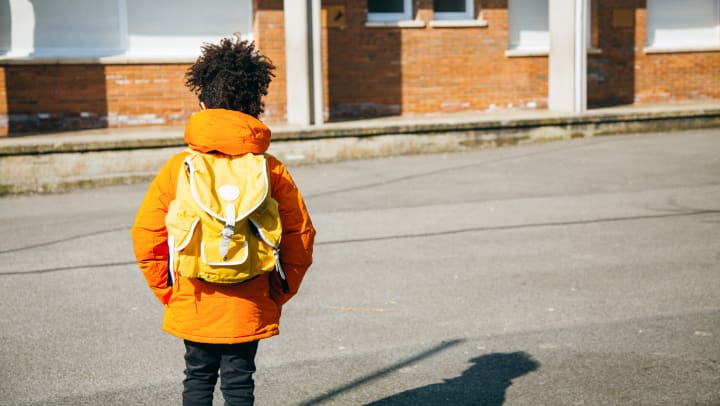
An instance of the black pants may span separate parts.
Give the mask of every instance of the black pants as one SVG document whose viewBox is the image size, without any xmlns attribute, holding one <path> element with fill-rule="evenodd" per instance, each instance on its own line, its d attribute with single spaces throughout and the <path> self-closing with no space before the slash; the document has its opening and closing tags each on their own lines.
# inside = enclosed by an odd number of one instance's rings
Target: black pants
<svg viewBox="0 0 720 406">
<path fill-rule="evenodd" d="M 253 405 L 254 399 L 254 385 L 253 374 L 256 369 L 254 361 L 258 345 L 258 341 L 247 343 L 224 345 L 226 344 L 209 344 L 197 343 L 185 340 L 186 351 L 185 356 L 186 365 L 183 396 L 183 406 L 212 406 L 214 388 L 220 372 L 221 383 L 220 387 L 227 406 Z"/>
</svg>

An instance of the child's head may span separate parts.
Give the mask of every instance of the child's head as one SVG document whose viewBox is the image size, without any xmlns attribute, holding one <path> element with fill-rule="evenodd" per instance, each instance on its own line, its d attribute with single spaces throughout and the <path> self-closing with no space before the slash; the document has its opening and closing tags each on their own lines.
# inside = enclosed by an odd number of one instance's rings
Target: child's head
<svg viewBox="0 0 720 406">
<path fill-rule="evenodd" d="M 247 41 L 241 41 L 238 37 L 234 39 L 226 38 L 222 39 L 219 44 L 205 44 L 202 48 L 202 54 L 197 60 L 187 71 L 185 75 L 185 85 L 198 95 L 200 101 L 208 108 L 218 108 L 239 111 L 257 118 L 264 112 L 262 97 L 267 95 L 267 90 L 272 78 L 275 67 L 270 60 L 255 49 L 254 43 Z"/>
</svg>

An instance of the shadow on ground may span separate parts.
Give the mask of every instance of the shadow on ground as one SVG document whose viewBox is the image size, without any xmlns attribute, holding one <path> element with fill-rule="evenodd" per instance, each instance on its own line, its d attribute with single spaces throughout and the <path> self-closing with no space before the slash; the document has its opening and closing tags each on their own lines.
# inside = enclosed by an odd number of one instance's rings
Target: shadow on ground
<svg viewBox="0 0 720 406">
<path fill-rule="evenodd" d="M 412 405 L 470 405 L 499 406 L 504 403 L 506 390 L 512 384 L 512 380 L 535 370 L 541 365 L 528 354 L 523 352 L 514 352 L 512 353 L 494 353 L 481 356 L 470 360 L 474 364 L 464 372 L 461 376 L 446 380 L 442 383 L 430 385 L 406 391 L 369 404 L 368 406 Z"/>
</svg>

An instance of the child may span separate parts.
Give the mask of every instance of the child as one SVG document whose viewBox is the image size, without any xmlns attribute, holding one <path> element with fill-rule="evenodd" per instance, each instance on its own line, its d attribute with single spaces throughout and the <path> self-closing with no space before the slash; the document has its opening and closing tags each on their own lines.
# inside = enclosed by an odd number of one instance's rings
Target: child
<svg viewBox="0 0 720 406">
<path fill-rule="evenodd" d="M 289 288 L 283 286 L 278 272 L 268 272 L 242 283 L 234 284 L 207 283 L 204 279 L 181 277 L 176 269 L 170 279 L 168 270 L 169 250 L 165 218 L 170 204 L 174 199 L 184 159 L 191 152 L 185 151 L 170 158 L 152 182 L 142 203 L 131 231 L 136 258 L 151 290 L 165 307 L 163 330 L 184 340 L 186 364 L 182 405 L 211 405 L 219 371 L 222 392 L 227 405 L 253 405 L 255 361 L 258 340 L 277 335 L 282 306 L 297 292 L 305 273 L 311 264 L 315 232 L 304 202 L 286 167 L 274 157 L 267 155 L 270 196 L 277 201 L 282 228 L 280 260 Z M 190 149 L 198 152 L 232 157 L 249 153 L 264 154 L 269 145 L 271 132 L 258 118 L 263 112 L 262 96 L 266 95 L 275 67 L 268 59 L 257 51 L 253 43 L 225 38 L 219 44 L 203 45 L 202 54 L 186 73 L 186 85 L 199 96 L 201 111 L 192 116 L 186 125 L 184 137 Z"/>
</svg>

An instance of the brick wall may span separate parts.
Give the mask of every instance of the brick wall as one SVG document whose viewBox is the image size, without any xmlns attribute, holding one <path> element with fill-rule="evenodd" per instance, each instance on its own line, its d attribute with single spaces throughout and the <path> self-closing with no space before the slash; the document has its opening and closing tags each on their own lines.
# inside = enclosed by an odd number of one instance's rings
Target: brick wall
<svg viewBox="0 0 720 406">
<path fill-rule="evenodd" d="M 344 12 L 342 25 L 322 27 L 326 119 L 337 120 L 404 114 L 425 114 L 511 108 L 545 108 L 547 103 L 547 57 L 509 57 L 505 55 L 508 39 L 508 0 L 475 0 L 475 8 L 489 25 L 485 27 L 448 28 L 432 27 L 432 0 L 414 0 L 415 19 L 426 23 L 422 28 L 368 27 L 366 1 L 323 0 L 323 9 L 338 7 Z M 38 132 L 141 125 L 181 125 L 197 107 L 196 97 L 182 85 L 187 64 L 91 64 L 11 65 L 0 66 L 0 136 Z M 594 2 L 592 10 L 592 43 L 600 52 L 591 54 L 588 61 L 588 102 L 591 107 L 711 99 L 720 99 L 720 52 L 645 54 L 646 0 L 603 0 Z M 254 0 L 254 35 L 259 48 L 278 67 L 265 100 L 266 110 L 263 120 L 280 123 L 286 120 L 286 98 L 283 0 Z"/>
<path fill-rule="evenodd" d="M 286 107 L 285 54 L 283 0 L 256 0 L 254 6 L 255 14 L 254 19 L 255 23 L 254 36 L 258 49 L 270 59 L 276 67 L 275 76 L 269 87 L 267 96 L 264 100 L 265 104 L 265 112 L 262 118 L 268 122 L 286 122 L 287 111 Z"/>
<path fill-rule="evenodd" d="M 185 64 L 157 64 L 153 65 L 105 65 L 105 85 L 107 109 L 108 114 L 107 118 L 109 127 L 118 127 L 138 125 L 181 125 L 191 113 L 198 110 L 197 98 L 184 85 L 184 75 L 189 65 Z"/>
<path fill-rule="evenodd" d="M 42 65 L 24 64 L 0 66 L 0 136 L 34 133 L 98 128 L 155 125 L 182 125 L 193 111 L 198 109 L 197 99 L 184 85 L 184 74 L 190 64 L 163 64 L 60 64 Z M 255 37 L 259 47 L 277 66 L 276 77 L 271 84 L 266 102 L 266 112 L 263 118 L 268 121 L 284 121 L 286 114 L 284 70 L 285 58 L 282 0 L 256 0 Z"/>
<path fill-rule="evenodd" d="M 432 19 L 432 0 L 415 0 L 416 20 L 427 22 L 423 28 L 366 27 L 367 15 L 366 2 L 358 1 L 329 0 L 322 2 L 324 6 L 345 6 L 345 26 L 327 28 L 322 31 L 327 42 L 325 67 L 327 74 L 327 106 L 331 120 L 373 116 L 485 110 L 492 107 L 502 108 L 532 105 L 543 107 L 547 102 L 547 57 L 528 57 L 508 58 L 503 54 L 507 48 L 507 0 L 476 2 L 475 8 L 488 23 L 488 27 L 442 28 L 429 26 Z"/>
<path fill-rule="evenodd" d="M 179 64 L 123 65 L 79 64 L 75 65 L 55 64 L 51 65 L 9 65 L 4 67 L 5 113 L 7 117 L 6 131 L 11 135 L 36 132 L 59 131 L 139 125 L 179 125 L 197 108 L 196 98 L 183 86 L 184 73 L 188 65 Z"/>
<path fill-rule="evenodd" d="M 638 40 L 638 24 L 633 17 L 640 4 L 635 0 L 605 0 L 601 7 L 596 8 L 597 18 L 598 41 L 595 45 L 601 52 L 588 56 L 588 106 L 593 107 L 623 104 L 632 104 L 634 99 L 636 78 L 635 72 L 636 44 Z"/>
<path fill-rule="evenodd" d="M 635 59 L 635 92 L 634 103 L 638 104 L 649 103 L 660 103 L 693 100 L 720 99 L 720 52 L 661 53 L 649 54 L 638 52 Z M 646 0 L 637 0 L 636 21 L 637 30 L 635 47 L 640 50 L 644 48 L 646 43 L 646 37 L 647 15 L 645 6 Z"/>
<path fill-rule="evenodd" d="M 589 57 L 588 96 L 590 106 L 599 106 L 625 104 L 662 103 L 695 100 L 720 99 L 720 52 L 656 53 L 648 54 L 644 52 L 647 41 L 647 16 L 645 0 L 604 0 L 598 9 L 599 43 L 600 54 Z M 630 15 L 633 20 L 627 21 L 621 15 Z"/>
<path fill-rule="evenodd" d="M 107 123 L 107 104 L 106 100 L 104 67 L 99 65 L 11 65 L 4 67 L 5 85 L 5 96 L 8 119 L 7 129 L 10 134 L 49 131 L 54 129 L 65 130 L 105 127 Z"/>
</svg>

